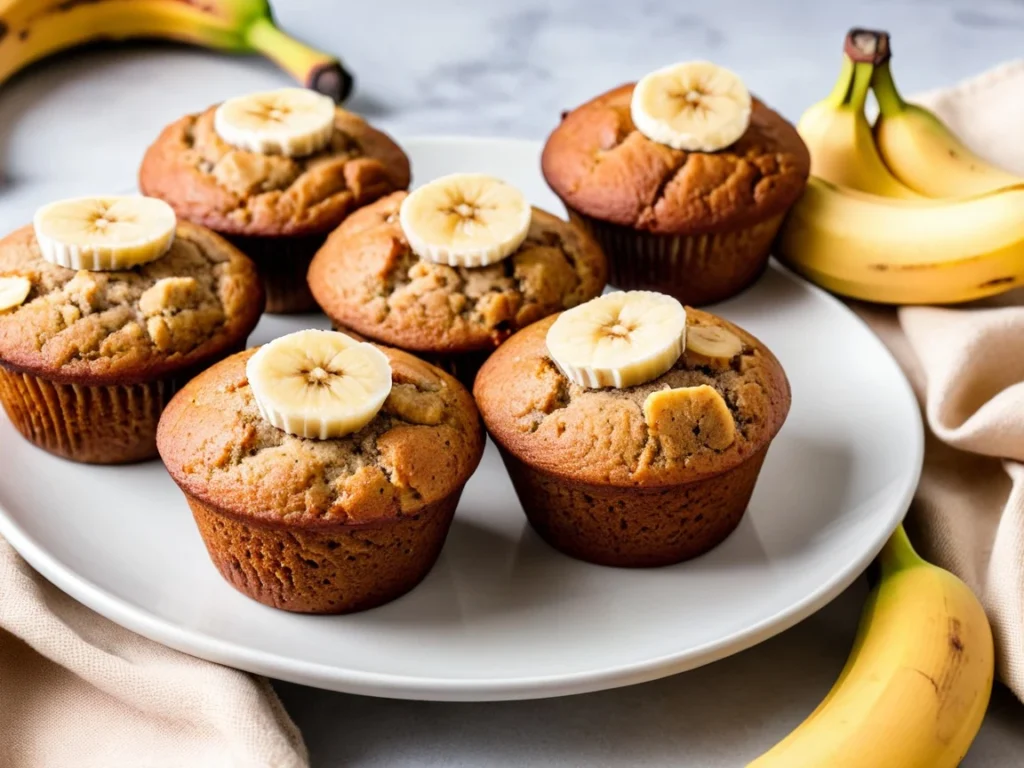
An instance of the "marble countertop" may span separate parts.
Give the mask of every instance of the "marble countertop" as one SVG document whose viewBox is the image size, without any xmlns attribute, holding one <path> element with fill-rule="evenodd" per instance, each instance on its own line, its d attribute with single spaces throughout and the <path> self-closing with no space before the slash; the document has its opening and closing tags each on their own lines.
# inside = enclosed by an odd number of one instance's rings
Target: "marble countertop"
<svg viewBox="0 0 1024 768">
<path fill-rule="evenodd" d="M 543 138 L 556 122 L 560 111 L 660 65 L 687 58 L 709 58 L 740 72 L 755 93 L 792 120 L 829 90 L 836 74 L 842 38 L 849 25 L 878 26 L 893 33 L 894 71 L 902 90 L 909 93 L 950 84 L 1021 54 L 1024 4 L 1010 0 L 792 0 L 718 0 L 714 3 L 616 2 L 609 0 L 447 0 L 344 3 L 333 0 L 277 0 L 273 3 L 283 27 L 318 46 L 339 53 L 357 77 L 357 92 L 348 105 L 396 135 L 463 134 Z M 306 735 L 316 766 L 453 766 L 528 765 L 735 766 L 769 746 L 809 712 L 831 684 L 849 649 L 865 588 L 859 583 L 815 617 L 761 646 L 702 669 L 642 686 L 556 700 L 491 704 L 445 704 L 368 699 L 279 684 L 282 699 Z M 169 120 L 240 92 L 287 84 L 287 78 L 266 62 L 174 46 L 132 45 L 66 56 L 31 71 L 0 89 L 0 228 L 8 230 L 29 220 L 36 206 L 57 196 L 134 190 L 137 163 L 148 143 Z M 1012 765 L 1024 751 L 1024 709 L 1005 689 L 997 688 L 989 717 L 964 767 L 983 768 Z"/>
</svg>

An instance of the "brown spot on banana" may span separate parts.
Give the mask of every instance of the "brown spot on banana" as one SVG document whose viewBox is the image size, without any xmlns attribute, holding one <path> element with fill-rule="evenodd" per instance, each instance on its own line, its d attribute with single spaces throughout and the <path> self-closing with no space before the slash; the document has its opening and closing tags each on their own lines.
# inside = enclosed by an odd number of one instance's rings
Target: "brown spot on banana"
<svg viewBox="0 0 1024 768">
<path fill-rule="evenodd" d="M 9 31 L 9 28 L 7 24 L 0 19 L 0 41 L 2 41 Z"/>
<path fill-rule="evenodd" d="M 933 676 L 917 668 L 913 668 L 913 671 L 915 671 L 929 682 L 933 688 L 937 697 L 940 695 L 940 692 L 938 683 Z"/>
<path fill-rule="evenodd" d="M 70 11 L 72 9 L 76 6 L 101 2 L 103 0 L 65 0 L 55 6 L 55 10 L 62 12 Z"/>
<path fill-rule="evenodd" d="M 962 654 L 964 649 L 963 643 L 960 634 L 960 620 L 954 617 L 950 619 L 948 636 L 951 648 L 955 654 Z"/>
<path fill-rule="evenodd" d="M 979 287 L 984 289 L 986 288 L 997 287 L 1003 285 L 1009 285 L 1016 282 L 1016 277 L 1002 277 L 983 282 Z"/>
<path fill-rule="evenodd" d="M 916 272 L 932 270 L 946 266 L 949 262 L 935 262 L 931 263 L 914 263 L 910 264 L 884 263 L 868 264 L 866 268 L 873 271 L 884 272 L 890 271 L 899 272 Z M 994 281 L 988 281 L 983 285 L 994 284 L 998 284 L 1016 279 L 1011 277 L 1005 277 L 1003 278 L 998 278 Z M 985 257 L 979 256 L 971 257 L 970 261 L 978 261 Z"/>
</svg>

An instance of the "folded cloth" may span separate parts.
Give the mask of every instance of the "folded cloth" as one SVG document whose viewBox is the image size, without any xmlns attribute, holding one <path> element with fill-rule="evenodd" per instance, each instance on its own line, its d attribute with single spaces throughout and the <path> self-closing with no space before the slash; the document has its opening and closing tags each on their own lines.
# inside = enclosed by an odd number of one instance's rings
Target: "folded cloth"
<svg viewBox="0 0 1024 768">
<path fill-rule="evenodd" d="M 118 626 L 68 597 L 30 568 L 4 540 L 0 538 L 0 764 L 6 768 L 48 768 L 60 766 L 107 768 L 301 768 L 309 764 L 302 738 L 266 680 L 179 653 Z"/>
<path fill-rule="evenodd" d="M 1024 288 L 1001 296 L 953 308 L 917 307 L 885 308 L 853 302 L 852 308 L 878 333 L 907 373 L 922 406 L 927 429 L 923 475 L 907 520 L 909 534 L 925 558 L 957 574 L 977 593 L 993 625 L 999 678 L 1024 702 Z M 1013 171 L 1024 174 L 1024 142 L 1020 142 L 1020 126 L 1024 125 L 1024 60 L 1002 66 L 955 87 L 923 94 L 914 100 L 934 110 L 975 152 Z"/>
</svg>

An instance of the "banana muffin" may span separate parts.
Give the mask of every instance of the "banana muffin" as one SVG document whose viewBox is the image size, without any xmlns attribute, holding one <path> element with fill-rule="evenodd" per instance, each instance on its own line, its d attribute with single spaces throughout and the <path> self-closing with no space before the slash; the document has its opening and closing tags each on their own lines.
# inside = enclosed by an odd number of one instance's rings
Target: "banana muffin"
<svg viewBox="0 0 1024 768">
<path fill-rule="evenodd" d="M 254 264 L 234 247 L 207 229 L 176 220 L 165 202 L 143 198 L 90 198 L 56 203 L 39 210 L 35 222 L 0 240 L 0 401 L 18 431 L 39 447 L 72 460 L 105 464 L 137 461 L 156 457 L 155 435 L 159 415 L 172 394 L 198 370 L 244 347 L 262 312 L 262 288 Z"/>
<path fill-rule="evenodd" d="M 268 313 L 305 312 L 315 307 L 304 278 L 311 258 L 331 231 L 353 210 L 410 184 L 409 159 L 391 139 L 358 116 L 335 106 L 329 98 L 304 89 L 290 88 L 239 97 L 182 118 L 167 126 L 146 153 L 138 176 L 141 191 L 167 201 L 181 218 L 209 227 L 224 236 L 255 260 L 266 285 Z"/>
<path fill-rule="evenodd" d="M 695 557 L 718 545 L 740 523 L 769 446 L 785 420 L 790 404 L 790 388 L 779 362 L 756 338 L 717 316 L 682 306 L 669 297 L 646 292 L 611 293 L 559 316 L 547 318 L 514 335 L 482 366 L 473 392 L 489 432 L 499 448 L 529 522 L 544 540 L 571 556 L 599 564 L 630 567 L 661 566 Z"/>
<path fill-rule="evenodd" d="M 519 239 L 489 232 L 470 231 L 474 243 L 463 244 L 461 253 L 431 251 L 429 245 L 417 241 L 416 230 L 427 228 L 423 220 L 403 223 L 400 219 L 407 200 L 428 188 L 422 187 L 414 193 L 397 192 L 353 214 L 331 236 L 312 261 L 308 283 L 317 302 L 337 326 L 353 330 L 376 341 L 409 350 L 454 373 L 470 387 L 476 371 L 489 354 L 512 333 L 544 317 L 576 305 L 600 294 L 606 282 L 605 257 L 591 238 L 567 222 L 522 201 L 518 205 Z M 482 247 L 503 255 L 483 265 L 472 249 Z M 490 183 L 466 181 L 477 177 L 464 176 L 458 184 Z M 431 184 L 453 184 L 452 177 L 446 177 Z M 442 228 L 450 225 L 442 219 Z"/>
<path fill-rule="evenodd" d="M 620 86 L 565 114 L 543 148 L 542 169 L 548 184 L 567 206 L 571 219 L 590 230 L 609 256 L 610 282 L 618 288 L 659 290 L 687 303 L 702 305 L 728 298 L 754 282 L 766 266 L 770 246 L 783 218 L 805 187 L 811 165 L 808 150 L 792 125 L 748 93 L 737 76 L 708 62 L 691 62 L 653 72 L 638 83 Z"/>
<path fill-rule="evenodd" d="M 411 355 L 328 331 L 303 331 L 231 357 L 196 377 L 172 400 L 159 424 L 158 446 L 168 470 L 185 495 L 212 560 L 224 578 L 242 593 L 276 608 L 308 613 L 343 613 L 369 608 L 399 597 L 421 581 L 438 558 L 464 485 L 480 461 L 485 437 L 470 394 L 455 379 Z"/>
</svg>

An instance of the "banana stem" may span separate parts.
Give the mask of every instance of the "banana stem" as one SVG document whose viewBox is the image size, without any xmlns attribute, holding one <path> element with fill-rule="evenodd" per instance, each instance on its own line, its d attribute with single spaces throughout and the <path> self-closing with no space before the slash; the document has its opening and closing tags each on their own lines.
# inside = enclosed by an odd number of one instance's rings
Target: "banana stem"
<svg viewBox="0 0 1024 768">
<path fill-rule="evenodd" d="M 881 66 L 875 68 L 872 78 L 871 85 L 878 103 L 880 112 L 884 115 L 889 116 L 902 112 L 906 107 L 906 103 L 901 97 L 894 83 L 889 64 L 885 63 Z"/>
<path fill-rule="evenodd" d="M 868 62 L 856 62 L 848 56 L 844 56 L 840 73 L 833 89 L 828 99 L 829 104 L 836 108 L 849 108 L 855 111 L 863 111 L 871 85 L 873 72 L 873 65 Z"/>
<path fill-rule="evenodd" d="M 863 112 L 866 103 L 867 96 L 871 86 L 872 78 L 874 68 L 873 64 L 862 62 L 853 63 L 854 70 L 852 83 L 847 102 L 847 106 L 858 112 Z"/>
<path fill-rule="evenodd" d="M 828 98 L 829 104 L 835 107 L 845 104 L 849 99 L 853 81 L 854 70 L 854 63 L 849 57 L 844 55 L 839 76 Z"/>
<path fill-rule="evenodd" d="M 252 49 L 266 56 L 304 85 L 327 95 L 337 102 L 343 101 L 351 91 L 353 79 L 336 57 L 308 46 L 280 30 L 269 17 L 261 17 L 253 20 L 246 30 L 245 37 Z"/>
<path fill-rule="evenodd" d="M 887 32 L 857 28 L 852 28 L 848 32 L 844 42 L 844 53 L 854 61 L 879 65 L 889 60 L 890 56 L 889 36 Z"/>
<path fill-rule="evenodd" d="M 892 573 L 922 564 L 923 561 L 914 549 L 906 533 L 904 526 L 901 524 L 893 533 L 883 548 L 878 559 L 881 566 L 883 578 Z"/>
</svg>

